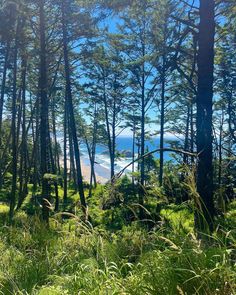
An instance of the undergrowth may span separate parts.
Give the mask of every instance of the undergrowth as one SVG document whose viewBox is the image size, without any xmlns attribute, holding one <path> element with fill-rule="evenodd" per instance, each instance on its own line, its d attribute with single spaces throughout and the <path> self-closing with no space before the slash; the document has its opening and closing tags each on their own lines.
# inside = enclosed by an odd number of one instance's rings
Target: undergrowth
<svg viewBox="0 0 236 295">
<path fill-rule="evenodd" d="M 162 295 L 184 295 L 230 295 L 236 294 L 236 269 L 235 265 L 236 249 L 235 230 L 229 228 L 226 233 L 220 225 L 210 241 L 200 242 L 195 236 L 192 230 L 192 213 L 186 208 L 177 209 L 172 205 L 161 211 L 161 226 L 158 225 L 149 230 L 136 221 L 129 225 L 125 225 L 119 230 L 111 231 L 106 228 L 83 223 L 78 216 L 72 215 L 65 221 L 59 213 L 50 219 L 50 228 L 45 227 L 36 216 L 28 217 L 24 212 L 18 212 L 14 219 L 14 226 L 9 226 L 3 223 L 0 228 L 0 249 L 1 253 L 0 272 L 0 293 L 6 295 L 16 294 L 49 295 L 99 294 Z M 231 210 L 227 214 L 225 223 L 236 213 L 233 204 Z M 6 214 L 6 207 L 0 206 L 0 215 Z"/>
</svg>

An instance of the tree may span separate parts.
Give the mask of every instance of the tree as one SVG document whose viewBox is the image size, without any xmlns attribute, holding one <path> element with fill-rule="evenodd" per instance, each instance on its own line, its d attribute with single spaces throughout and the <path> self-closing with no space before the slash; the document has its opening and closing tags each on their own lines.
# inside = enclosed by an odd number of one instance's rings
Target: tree
<svg viewBox="0 0 236 295">
<path fill-rule="evenodd" d="M 2 132 L 3 114 L 4 102 L 4 98 L 6 93 L 6 89 L 7 71 L 9 67 L 10 62 L 11 44 L 16 36 L 15 26 L 16 22 L 17 7 L 16 7 L 15 3 L 6 1 L 5 5 L 0 11 L 0 16 L 1 28 L 0 33 L 2 46 L 1 51 L 3 53 L 4 63 L 2 74 L 2 79 L 0 97 L 0 148 L 3 149 L 2 142 L 2 135 L 1 137 Z M 3 182 L 2 171 L 2 159 L 3 153 L 1 153 L 0 168 L 0 190 L 2 187 Z"/>
<path fill-rule="evenodd" d="M 65 99 L 67 102 L 68 109 L 69 127 L 71 130 L 72 137 L 75 157 L 77 177 L 77 181 L 82 209 L 85 214 L 87 214 L 87 206 L 85 198 L 84 191 L 82 175 L 80 157 L 80 153 L 77 134 L 76 127 L 75 117 L 74 112 L 72 96 L 71 79 L 71 74 L 69 58 L 68 41 L 68 36 L 67 27 L 69 15 L 66 13 L 71 10 L 69 9 L 70 5 L 68 1 L 62 1 L 61 12 L 62 10 L 62 21 L 63 41 L 64 63 L 66 86 Z"/>
<path fill-rule="evenodd" d="M 48 73 L 46 55 L 46 47 L 45 24 L 45 9 L 44 11 L 45 0 L 39 0 L 39 20 L 40 42 L 40 60 L 39 79 L 40 101 L 40 140 L 41 162 L 41 167 L 42 189 L 42 205 L 43 203 L 42 212 L 43 220 L 48 223 L 49 221 L 49 205 L 50 189 L 48 181 L 47 176 L 50 172 L 50 164 L 49 147 L 50 143 L 49 134 L 49 125 L 48 116 L 49 112 L 48 101 Z"/>
<path fill-rule="evenodd" d="M 127 68 L 129 71 L 129 87 L 132 89 L 133 97 L 136 97 L 139 103 L 140 128 L 140 154 L 141 158 L 140 165 L 140 186 L 139 193 L 140 215 L 141 220 L 144 216 L 143 208 L 145 191 L 144 187 L 145 183 L 145 161 L 142 157 L 145 153 L 146 129 L 147 112 L 152 105 L 155 96 L 155 92 L 157 84 L 157 79 L 155 79 L 155 69 L 153 66 L 153 61 L 155 57 L 155 51 L 153 51 L 153 45 L 151 41 L 151 31 L 152 33 L 151 18 L 152 10 L 149 1 L 134 1 L 122 14 L 123 25 L 119 27 L 123 43 L 123 53 L 126 60 Z"/>
<path fill-rule="evenodd" d="M 84 58 L 87 59 L 83 63 L 86 68 L 86 76 L 89 81 L 86 85 L 90 93 L 94 96 L 93 100 L 99 104 L 100 111 L 104 114 L 104 121 L 106 129 L 106 138 L 105 140 L 108 147 L 110 161 L 111 179 L 113 179 L 115 172 L 116 150 L 116 142 L 117 136 L 122 132 L 121 124 L 125 108 L 125 104 L 124 102 L 126 85 L 124 81 L 125 74 L 123 68 L 124 67 L 119 48 L 118 35 L 113 34 L 106 36 L 106 42 L 104 45 L 102 40 L 102 44 L 93 48 L 89 52 L 88 50 L 84 51 Z"/>
<path fill-rule="evenodd" d="M 215 0 L 200 0 L 200 14 L 198 56 L 197 62 L 198 70 L 198 82 L 196 104 L 197 102 L 197 151 L 198 155 L 197 174 L 197 190 L 199 194 L 199 199 L 196 204 L 195 215 L 195 223 L 196 229 L 200 231 L 213 230 L 214 205 L 213 198 L 213 179 L 212 136 L 212 115 L 213 93 L 214 54 L 215 19 L 214 18 Z"/>
</svg>

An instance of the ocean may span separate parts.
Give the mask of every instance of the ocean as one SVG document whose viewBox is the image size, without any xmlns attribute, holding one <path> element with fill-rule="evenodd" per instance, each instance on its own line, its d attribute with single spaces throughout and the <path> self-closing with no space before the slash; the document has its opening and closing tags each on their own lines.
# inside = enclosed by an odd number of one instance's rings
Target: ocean
<svg viewBox="0 0 236 295">
<path fill-rule="evenodd" d="M 96 151 L 96 160 L 97 164 L 95 166 L 95 170 L 98 175 L 109 178 L 110 170 L 110 162 L 108 152 L 108 147 L 105 145 L 98 144 Z M 117 138 L 117 142 L 116 147 L 118 152 L 127 151 L 132 151 L 132 143 L 133 139 L 130 137 L 121 136 Z M 115 171 L 116 173 L 123 169 L 123 168 L 132 161 L 131 157 L 123 158 L 124 157 L 116 159 Z M 146 141 L 146 148 L 149 152 L 158 148 L 160 144 L 159 138 L 155 138 Z M 80 147 L 82 156 L 81 159 L 85 165 L 90 165 L 87 149 L 84 143 Z M 164 157 L 165 160 L 171 160 L 171 153 L 165 152 Z M 168 148 L 170 139 L 169 137 L 164 146 Z M 131 172 L 132 167 L 130 165 L 126 172 Z M 138 152 L 138 147 L 135 146 L 136 157 Z M 159 155 L 157 152 L 153 155 L 158 159 Z"/>
</svg>

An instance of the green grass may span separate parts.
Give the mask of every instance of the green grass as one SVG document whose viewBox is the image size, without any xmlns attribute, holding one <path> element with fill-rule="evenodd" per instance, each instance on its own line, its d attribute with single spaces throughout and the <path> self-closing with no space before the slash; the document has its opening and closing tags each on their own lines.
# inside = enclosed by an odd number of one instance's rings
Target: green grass
<svg viewBox="0 0 236 295">
<path fill-rule="evenodd" d="M 128 217 L 132 210 L 138 212 L 138 207 L 124 205 L 106 210 L 101 210 L 104 195 L 107 189 L 99 185 L 89 202 L 89 211 L 94 225 L 85 225 L 80 219 L 79 195 L 70 189 L 68 196 L 67 216 L 60 213 L 51 215 L 49 229 L 42 223 L 36 213 L 34 206 L 30 201 L 33 189 L 29 188 L 29 195 L 25 201 L 22 211 L 17 212 L 14 218 L 12 226 L 7 225 L 9 208 L 5 203 L 0 203 L 0 249 L 1 253 L 0 268 L 0 294 L 7 295 L 61 295 L 65 294 L 74 295 L 82 294 L 101 295 L 195 295 L 236 295 L 236 202 L 231 203 L 225 216 L 217 219 L 218 225 L 213 237 L 200 242 L 196 237 L 193 230 L 193 213 L 188 204 L 178 205 L 168 205 L 163 202 L 155 224 L 151 228 L 135 219 L 131 223 Z M 156 213 L 156 199 L 147 206 L 151 219 Z M 60 199 L 64 196 L 61 187 L 59 191 Z"/>
<path fill-rule="evenodd" d="M 173 206 L 169 205 L 171 206 L 166 206 L 166 208 L 161 210 L 160 214 L 162 218 L 164 218 L 165 221 L 169 223 L 169 224 L 173 230 L 178 232 L 183 231 L 183 233 L 193 232 L 194 223 L 194 219 L 193 212 L 189 212 L 191 211 L 185 206 Z"/>
<path fill-rule="evenodd" d="M 0 286 L 1 294 L 33 294 L 47 295 L 54 294 L 102 294 L 159 295 L 165 294 L 172 295 L 181 294 L 194 295 L 227 295 L 236 294 L 235 241 L 234 231 L 216 233 L 211 242 L 202 243 L 198 241 L 191 230 L 192 222 L 192 214 L 185 208 L 178 209 L 170 206 L 161 212 L 162 216 L 170 222 L 150 232 L 136 222 L 119 230 L 112 232 L 100 227 L 85 226 L 76 215 L 68 220 L 62 220 L 60 214 L 50 218 L 50 229 L 46 228 L 36 216 L 29 217 L 23 212 L 18 212 L 14 219 L 14 226 L 0 226 L 0 249 L 1 253 L 0 274 Z M 0 215 L 7 213 L 8 208 L 6 206 L 0 205 Z M 230 219 L 233 212 L 227 212 Z M 190 229 L 188 234 L 183 233 Z"/>
</svg>

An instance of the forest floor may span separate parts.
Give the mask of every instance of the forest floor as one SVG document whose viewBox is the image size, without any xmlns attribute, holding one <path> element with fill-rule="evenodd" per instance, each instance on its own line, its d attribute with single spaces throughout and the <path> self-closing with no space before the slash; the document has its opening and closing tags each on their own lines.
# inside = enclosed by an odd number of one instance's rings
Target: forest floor
<svg viewBox="0 0 236 295">
<path fill-rule="evenodd" d="M 29 294 L 36 295 L 75 295 L 79 294 L 112 295 L 164 295 L 236 295 L 236 201 L 231 204 L 224 218 L 219 218 L 217 228 L 213 236 L 200 241 L 196 238 L 193 229 L 193 214 L 190 207 L 186 205 L 166 205 L 161 211 L 159 220 L 151 229 L 139 221 L 123 222 L 127 212 L 120 207 L 101 211 L 100 201 L 95 193 L 89 204 L 93 225 L 84 223 L 81 219 L 79 213 L 79 208 L 74 208 L 73 212 L 66 215 L 59 214 L 52 214 L 49 229 L 40 221 L 37 214 L 32 214 L 32 209 L 29 203 L 24 204 L 24 210 L 17 212 L 12 226 L 7 224 L 8 205 L 0 203 L 0 249 L 1 253 L 0 272 L 0 294 L 9 295 L 15 294 L 24 295 Z M 70 198 L 76 204 L 78 196 L 71 193 Z"/>
</svg>

